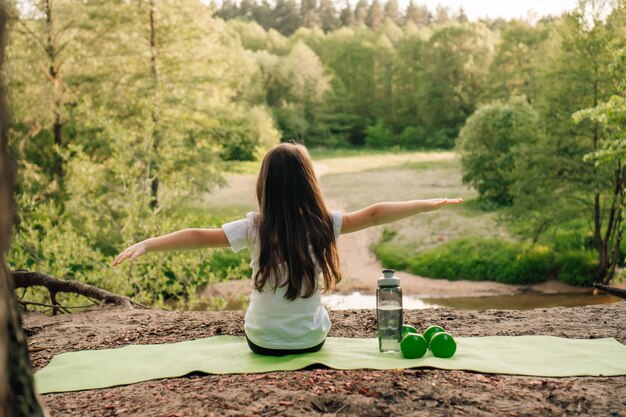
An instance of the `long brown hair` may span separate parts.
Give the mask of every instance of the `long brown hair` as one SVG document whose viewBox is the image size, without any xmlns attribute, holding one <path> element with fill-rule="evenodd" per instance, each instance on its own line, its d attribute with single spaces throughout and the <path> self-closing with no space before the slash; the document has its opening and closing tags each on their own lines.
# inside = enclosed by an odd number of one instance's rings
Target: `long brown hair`
<svg viewBox="0 0 626 417">
<path fill-rule="evenodd" d="M 272 272 L 278 281 L 283 273 L 288 278 L 280 287 L 288 286 L 284 297 L 291 301 L 298 297 L 308 298 L 318 289 L 316 274 L 316 260 L 322 273 L 325 292 L 340 281 L 339 260 L 331 215 L 324 202 L 314 171 L 312 162 L 305 147 L 294 143 L 283 143 L 271 149 L 264 158 L 257 182 L 256 192 L 260 210 L 260 215 L 257 219 L 259 241 L 260 245 L 259 268 L 254 278 L 254 287 L 261 292 Z M 278 288 L 279 282 L 269 284 L 274 291 Z M 285 270 L 279 269 L 281 262 L 285 262 Z"/>
</svg>

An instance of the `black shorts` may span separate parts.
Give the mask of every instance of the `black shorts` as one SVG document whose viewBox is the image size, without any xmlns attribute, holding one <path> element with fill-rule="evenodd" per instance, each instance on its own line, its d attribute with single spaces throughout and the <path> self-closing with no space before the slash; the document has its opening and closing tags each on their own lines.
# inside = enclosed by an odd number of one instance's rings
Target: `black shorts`
<svg viewBox="0 0 626 417">
<path fill-rule="evenodd" d="M 261 347 L 255 344 L 249 340 L 246 335 L 247 344 L 254 353 L 267 356 L 282 356 L 291 354 L 304 353 L 310 353 L 319 351 L 323 347 L 325 340 L 319 344 L 315 346 L 310 348 L 300 349 L 272 349 Z"/>
</svg>

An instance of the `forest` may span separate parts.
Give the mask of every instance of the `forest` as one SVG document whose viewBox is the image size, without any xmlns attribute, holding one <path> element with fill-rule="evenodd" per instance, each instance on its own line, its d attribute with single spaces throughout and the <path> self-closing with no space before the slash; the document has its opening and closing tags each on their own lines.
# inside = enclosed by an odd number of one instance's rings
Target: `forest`
<svg viewBox="0 0 626 417">
<path fill-rule="evenodd" d="M 581 0 L 573 11 L 532 20 L 468 19 L 463 10 L 429 9 L 411 2 L 405 11 L 395 2 L 363 1 L 340 8 L 329 0 L 279 0 L 274 3 L 226 0 L 220 6 L 193 0 L 9 1 L 10 23 L 5 71 L 11 109 L 9 147 L 18 164 L 16 224 L 8 262 L 13 270 L 33 270 L 98 286 L 149 305 L 163 305 L 172 299 L 191 306 L 198 288 L 213 282 L 249 276 L 246 258 L 228 251 L 172 253 L 119 270 L 109 266 L 114 255 L 133 242 L 185 227 L 212 227 L 242 215 L 232 209 L 207 212 L 198 203 L 201 197 L 223 185 L 225 174 L 243 169 L 280 141 L 297 140 L 316 152 L 384 152 L 452 150 L 459 154 L 463 182 L 477 191 L 476 211 L 498 212 L 516 236 L 513 242 L 468 238 L 446 243 L 423 253 L 393 244 L 390 231 L 374 249 L 385 265 L 431 277 L 485 279 L 514 283 L 542 281 L 553 275 L 570 284 L 610 283 L 623 263 L 624 145 L 626 126 L 626 7 L 623 1 Z M 19 293 L 23 300 L 45 302 L 46 294 L 32 289 Z M 71 296 L 65 304 L 82 303 Z"/>
</svg>

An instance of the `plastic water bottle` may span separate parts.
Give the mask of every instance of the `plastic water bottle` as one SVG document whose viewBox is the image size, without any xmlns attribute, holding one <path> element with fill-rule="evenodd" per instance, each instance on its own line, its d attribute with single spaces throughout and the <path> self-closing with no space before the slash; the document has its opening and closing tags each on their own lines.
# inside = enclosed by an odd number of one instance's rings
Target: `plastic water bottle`
<svg viewBox="0 0 626 417">
<path fill-rule="evenodd" d="M 401 331 L 403 320 L 402 295 L 399 278 L 394 275 L 395 271 L 391 269 L 383 270 L 383 277 L 379 278 L 376 296 L 377 306 L 378 335 L 380 352 L 400 352 Z"/>
</svg>

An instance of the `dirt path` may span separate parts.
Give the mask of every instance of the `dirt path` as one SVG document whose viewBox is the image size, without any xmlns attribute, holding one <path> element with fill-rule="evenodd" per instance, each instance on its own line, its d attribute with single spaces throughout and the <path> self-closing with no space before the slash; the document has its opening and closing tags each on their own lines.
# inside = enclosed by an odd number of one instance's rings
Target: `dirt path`
<svg viewBox="0 0 626 417">
<path fill-rule="evenodd" d="M 428 369 L 383 371 L 358 370 L 342 371 L 312 367 L 301 371 L 248 375 L 193 375 L 181 378 L 157 380 L 115 388 L 45 395 L 44 401 L 53 416 L 158 416 L 162 417 L 221 416 L 495 416 L 611 416 L 626 417 L 626 377 L 538 378 Z M 67 315 L 49 317 L 35 313 L 26 314 L 24 321 L 35 370 L 45 366 L 55 354 L 71 351 L 120 347 L 128 344 L 167 343 L 218 335 L 243 335 L 243 312 L 172 312 L 153 310 L 100 309 Z M 622 343 L 626 343 L 626 301 L 597 306 L 509 311 L 492 310 L 480 312 L 443 308 L 405 311 L 406 322 L 422 327 L 437 322 L 457 336 L 542 334 L 573 338 L 614 337 Z M 376 337 L 376 313 L 371 310 L 346 310 L 330 312 L 333 325 L 330 336 L 343 337 Z"/>
</svg>

